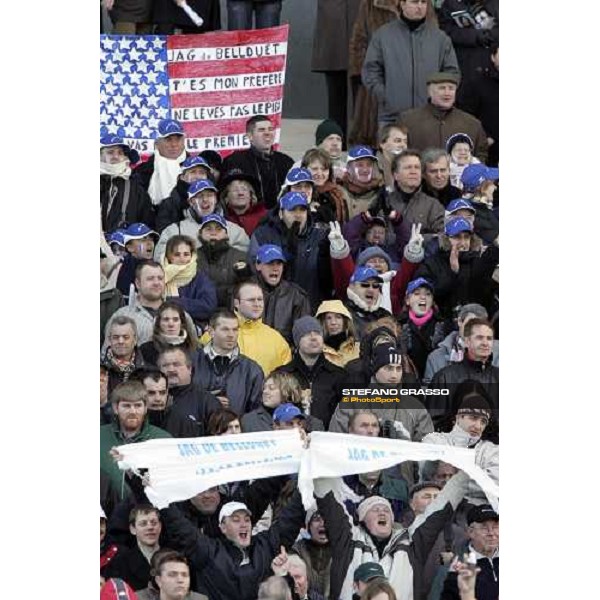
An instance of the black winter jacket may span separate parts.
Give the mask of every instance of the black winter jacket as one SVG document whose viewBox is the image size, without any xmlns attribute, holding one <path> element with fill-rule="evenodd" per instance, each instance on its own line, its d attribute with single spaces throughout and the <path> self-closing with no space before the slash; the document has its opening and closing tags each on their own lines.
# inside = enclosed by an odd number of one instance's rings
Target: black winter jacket
<svg viewBox="0 0 600 600">
<path fill-rule="evenodd" d="M 265 304 L 263 318 L 263 323 L 277 330 L 286 340 L 293 347 L 292 329 L 294 321 L 306 315 L 311 315 L 311 305 L 306 291 L 296 284 L 282 279 L 278 285 L 274 288 L 266 284 L 260 275 L 258 279 L 264 294 Z"/>
<path fill-rule="evenodd" d="M 440 191 L 428 186 L 427 182 L 423 180 L 421 188 L 422 192 L 431 197 L 436 198 L 445 208 L 452 200 L 462 198 L 462 191 L 458 188 L 448 183 L 449 184 Z"/>
<path fill-rule="evenodd" d="M 288 261 L 286 267 L 286 278 L 294 282 L 307 292 L 311 303 L 311 308 L 313 312 L 323 300 L 331 298 L 333 285 L 332 280 L 328 233 L 326 229 L 316 228 L 309 212 L 305 230 L 301 232 L 292 229 L 288 229 L 279 216 L 277 210 L 273 210 L 268 215 L 265 222 L 256 228 L 251 238 L 248 254 L 250 263 L 254 264 L 259 245 L 268 244 L 279 245 Z"/>
<path fill-rule="evenodd" d="M 477 560 L 477 567 L 481 570 L 476 579 L 475 588 L 475 597 L 479 600 L 498 600 L 499 594 L 499 556 L 496 556 L 492 559 L 483 557 Z M 457 573 L 453 572 L 448 572 L 440 598 L 443 600 L 460 600 L 460 596 L 457 583 Z M 468 545 L 465 545 L 459 552 L 460 556 L 469 551 Z"/>
<path fill-rule="evenodd" d="M 174 437 L 189 437 L 189 426 L 184 425 L 188 421 L 193 422 L 196 430 L 194 437 L 206 435 L 206 430 L 208 419 L 212 413 L 221 409 L 221 404 L 215 396 L 205 391 L 193 382 L 187 385 L 169 388 L 173 402 L 167 418 L 166 430 Z M 174 431 L 167 428 L 171 427 Z"/>
<path fill-rule="evenodd" d="M 286 178 L 287 173 L 295 163 L 291 157 L 275 150 L 270 154 L 264 154 L 251 147 L 249 149 L 236 151 L 223 160 L 223 173 L 229 172 L 233 169 L 240 169 L 245 173 L 255 176 L 259 182 L 259 194 L 267 208 L 270 209 L 277 205 L 277 197 Z"/>
<path fill-rule="evenodd" d="M 155 213 L 150 199 L 147 193 L 133 176 L 129 180 L 129 195 L 125 213 L 125 220 L 122 219 L 123 203 L 126 185 L 126 180 L 121 177 L 112 177 L 108 175 L 100 175 L 100 201 L 102 221 L 102 228 L 105 233 L 114 231 L 119 228 L 126 228 L 129 224 L 141 222 L 153 228 L 155 224 Z M 109 210 L 109 203 L 111 186 L 116 187 L 116 194 Z"/>
<path fill-rule="evenodd" d="M 264 377 L 263 370 L 255 361 L 239 353 L 231 359 L 218 356 L 212 359 L 205 353 L 204 349 L 200 349 L 196 355 L 194 367 L 194 383 L 208 392 L 219 391 L 229 399 L 231 409 L 240 416 L 258 407 L 261 402 Z"/>
<path fill-rule="evenodd" d="M 172 224 L 178 223 L 186 218 L 184 212 L 189 206 L 187 199 L 187 195 L 189 184 L 179 178 L 170 195 L 161 202 L 158 207 L 157 212 L 155 228 L 159 234 L 168 226 Z"/>
<path fill-rule="evenodd" d="M 221 243 L 219 242 L 215 245 L 204 244 L 197 250 L 197 259 L 198 271 L 207 275 L 213 282 L 217 289 L 217 302 L 219 307 L 230 307 L 231 303 L 231 296 L 234 285 L 238 282 L 238 276 L 234 268 L 235 263 L 246 263 L 246 256 L 244 252 L 230 247 L 228 243 Z"/>
<path fill-rule="evenodd" d="M 330 420 L 341 397 L 341 391 L 346 381 L 347 376 L 346 371 L 330 362 L 321 355 L 313 367 L 309 368 L 303 361 L 298 352 L 295 352 L 291 362 L 283 366 L 280 370 L 294 375 L 300 383 L 301 389 L 311 389 L 311 401 L 310 414 L 321 420 L 327 429 Z"/>
<path fill-rule="evenodd" d="M 279 518 L 275 520 L 269 529 L 253 536 L 249 547 L 243 551 L 226 539 L 213 539 L 202 534 L 174 506 L 160 511 L 165 528 L 169 533 L 169 542 L 171 547 L 184 553 L 190 562 L 190 568 L 195 570 L 200 591 L 207 594 L 211 600 L 256 600 L 259 584 L 271 574 L 271 561 L 279 552 L 282 545 L 288 548 L 292 545 L 304 523 L 304 511 L 299 494 L 296 490 L 292 499 L 283 510 Z M 246 555 L 249 563 L 241 565 Z"/>
</svg>

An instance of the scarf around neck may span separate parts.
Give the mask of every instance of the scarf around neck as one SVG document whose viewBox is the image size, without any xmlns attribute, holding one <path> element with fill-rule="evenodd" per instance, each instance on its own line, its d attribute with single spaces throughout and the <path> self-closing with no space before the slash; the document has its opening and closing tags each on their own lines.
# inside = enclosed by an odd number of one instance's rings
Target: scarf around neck
<svg viewBox="0 0 600 600">
<path fill-rule="evenodd" d="M 177 265 L 169 263 L 166 255 L 163 259 L 162 264 L 165 274 L 165 284 L 166 296 L 179 296 L 178 292 L 178 288 L 183 287 L 190 283 L 196 275 L 197 271 L 197 256 L 194 254 L 190 263 L 183 265 Z"/>
<path fill-rule="evenodd" d="M 418 327 L 422 327 L 424 325 L 432 318 L 433 314 L 433 309 L 429 309 L 424 315 L 420 317 L 414 313 L 412 309 L 409 309 L 409 318 L 413 324 L 414 324 Z"/>
<path fill-rule="evenodd" d="M 169 335 L 162 333 L 157 334 L 155 337 L 159 344 L 167 346 L 178 346 L 184 344 L 188 336 L 187 332 L 184 328 L 180 334 L 174 335 Z"/>
<path fill-rule="evenodd" d="M 115 164 L 111 164 L 100 161 L 100 175 L 107 175 L 111 177 L 120 177 L 127 180 L 131 174 L 130 162 L 127 160 L 125 160 Z"/>
<path fill-rule="evenodd" d="M 154 170 L 150 180 L 148 191 L 150 197 L 153 205 L 158 205 L 164 199 L 168 197 L 173 189 L 177 184 L 178 178 L 181 172 L 180 164 L 186 157 L 185 148 L 182 153 L 175 159 L 168 159 L 164 157 L 157 151 L 154 154 Z"/>
</svg>

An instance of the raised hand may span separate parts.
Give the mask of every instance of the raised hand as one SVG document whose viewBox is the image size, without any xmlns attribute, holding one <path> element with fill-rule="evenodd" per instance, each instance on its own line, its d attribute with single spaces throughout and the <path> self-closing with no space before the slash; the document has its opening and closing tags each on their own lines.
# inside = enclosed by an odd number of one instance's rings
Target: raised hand
<svg viewBox="0 0 600 600">
<path fill-rule="evenodd" d="M 271 566 L 273 573 L 278 576 L 285 576 L 287 573 L 287 566 L 288 556 L 285 547 L 282 545 L 280 548 L 280 553 L 272 560 Z"/>
<path fill-rule="evenodd" d="M 341 231 L 341 225 L 337 222 L 330 222 L 330 231 L 328 235 L 331 250 L 338 252 L 342 251 L 345 247 L 346 243 Z"/>
</svg>

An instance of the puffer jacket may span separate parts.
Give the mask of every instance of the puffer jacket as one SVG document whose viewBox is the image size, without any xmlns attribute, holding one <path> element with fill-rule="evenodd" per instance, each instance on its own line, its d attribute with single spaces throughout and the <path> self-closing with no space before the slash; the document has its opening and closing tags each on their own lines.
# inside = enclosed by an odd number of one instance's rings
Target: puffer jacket
<svg viewBox="0 0 600 600">
<path fill-rule="evenodd" d="M 154 253 L 154 259 L 160 263 L 164 257 L 167 243 L 172 236 L 179 235 L 185 235 L 191 237 L 201 247 L 198 236 L 200 226 L 198 221 L 189 210 L 187 210 L 185 219 L 177 223 L 172 224 L 164 229 L 156 245 Z M 227 231 L 230 246 L 242 252 L 247 252 L 249 245 L 249 238 L 241 227 L 228 221 L 227 224 Z"/>
<path fill-rule="evenodd" d="M 458 347 L 458 332 L 454 331 L 449 334 L 439 343 L 437 348 L 430 353 L 427 359 L 424 375 L 422 379 L 424 384 L 428 384 L 436 373 L 453 362 L 459 362 L 459 360 L 452 360 L 453 355 L 462 360 L 464 353 L 460 354 L 457 353 Z M 493 340 L 493 357 L 492 366 L 499 367 L 499 340 Z"/>
<path fill-rule="evenodd" d="M 307 315 L 311 315 L 311 306 L 307 293 L 297 284 L 282 279 L 278 285 L 274 288 L 266 284 L 259 274 L 258 280 L 264 293 L 264 304 L 263 322 L 278 331 L 290 345 L 293 345 L 292 328 L 295 320 Z"/>
<path fill-rule="evenodd" d="M 317 498 L 317 506 L 329 531 L 337 533 L 331 539 L 332 552 L 331 581 L 330 597 L 342 600 L 351 600 L 353 592 L 353 573 L 360 564 L 373 561 L 380 564 L 386 577 L 398 596 L 404 600 L 412 600 L 421 598 L 422 574 L 428 556 L 439 534 L 450 519 L 463 498 L 469 477 L 460 471 L 450 479 L 438 496 L 418 518 L 407 528 L 394 523 L 391 536 L 380 554 L 373 539 L 363 525 L 354 525 L 345 509 L 331 491 L 337 480 L 323 479 L 315 481 L 315 494 Z"/>
<path fill-rule="evenodd" d="M 378 98 L 378 120 L 386 122 L 398 121 L 403 111 L 425 105 L 427 101 L 427 79 L 431 73 L 444 72 L 459 74 L 458 62 L 450 38 L 431 23 L 425 22 L 411 32 L 407 24 L 401 19 L 396 19 L 384 25 L 374 32 L 368 47 L 362 70 L 362 80 L 367 89 Z"/>
<path fill-rule="evenodd" d="M 274 244 L 280 246 L 288 262 L 286 266 L 287 278 L 298 285 L 306 291 L 311 303 L 311 310 L 315 310 L 322 301 L 330 298 L 332 291 L 328 231 L 314 226 L 311 215 L 309 211 L 305 229 L 301 233 L 287 228 L 275 209 L 269 213 L 266 222 L 258 226 L 251 237 L 248 254 L 250 264 L 254 266 L 258 248 L 263 244 Z"/>
</svg>

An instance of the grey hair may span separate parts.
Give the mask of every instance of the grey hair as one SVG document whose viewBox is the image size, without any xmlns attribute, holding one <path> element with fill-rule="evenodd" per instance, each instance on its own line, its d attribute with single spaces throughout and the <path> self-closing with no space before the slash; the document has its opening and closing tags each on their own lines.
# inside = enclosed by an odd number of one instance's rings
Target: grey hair
<svg viewBox="0 0 600 600">
<path fill-rule="evenodd" d="M 437 162 L 440 158 L 445 157 L 449 163 L 450 158 L 448 154 L 445 149 L 439 148 L 429 148 L 424 150 L 421 156 L 422 162 L 424 165 L 432 163 Z"/>
<path fill-rule="evenodd" d="M 137 340 L 138 335 L 136 322 L 130 317 L 123 315 L 119 315 L 114 317 L 110 324 L 109 335 L 115 325 L 118 326 L 122 326 L 129 325 L 132 329 L 135 337 Z"/>
<path fill-rule="evenodd" d="M 458 320 L 463 321 L 467 315 L 471 314 L 478 318 L 484 319 L 488 319 L 488 313 L 486 309 L 481 305 L 476 303 L 470 303 L 462 306 L 458 315 Z"/>
<path fill-rule="evenodd" d="M 285 579 L 279 576 L 271 576 L 260 584 L 257 600 L 291 600 L 291 591 Z"/>
<path fill-rule="evenodd" d="M 299 555 L 295 554 L 292 554 L 288 555 L 288 560 L 287 564 L 290 566 L 295 566 L 303 569 L 303 570 L 306 575 L 307 571 L 307 567 L 306 563 Z"/>
</svg>

